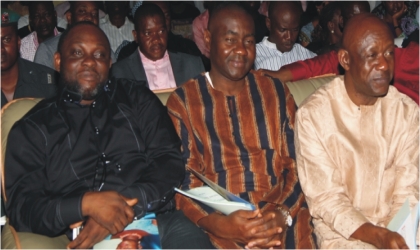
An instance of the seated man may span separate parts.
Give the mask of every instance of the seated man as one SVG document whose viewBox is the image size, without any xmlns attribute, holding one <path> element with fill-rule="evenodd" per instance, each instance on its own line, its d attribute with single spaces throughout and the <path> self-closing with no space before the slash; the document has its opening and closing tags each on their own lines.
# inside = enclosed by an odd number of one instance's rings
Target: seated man
<svg viewBox="0 0 420 250">
<path fill-rule="evenodd" d="M 311 219 L 297 177 L 294 156 L 293 131 L 296 105 L 287 87 L 277 80 L 251 71 L 255 56 L 254 22 L 252 16 L 238 3 L 227 2 L 217 6 L 210 15 L 208 29 L 205 33 L 205 40 L 210 51 L 211 71 L 186 82 L 171 95 L 167 103 L 169 113 L 182 141 L 183 155 L 186 167 L 194 169 L 233 193 L 254 204 L 258 209 L 254 211 L 240 210 L 226 216 L 181 195 L 176 195 L 177 205 L 190 219 L 208 233 L 214 245 L 219 248 L 266 248 L 275 247 L 298 248 L 314 248 L 315 244 L 310 223 Z M 183 184 L 183 189 L 203 186 L 202 182 L 188 171 Z"/>
<path fill-rule="evenodd" d="M 17 18 L 13 19 L 13 15 L 8 15 L 8 11 L 3 11 L 1 14 L 1 89 L 1 107 L 2 107 L 11 100 L 24 97 L 50 98 L 56 94 L 55 71 L 44 66 L 26 60 L 19 57 L 19 50 L 21 43 L 21 41 L 17 33 Z"/>
<path fill-rule="evenodd" d="M 68 12 L 66 12 L 66 16 L 69 28 L 70 26 L 82 21 L 87 21 L 91 22 L 97 26 L 99 22 L 99 17 L 98 2 L 92 1 L 70 1 L 70 8 Z M 54 69 L 54 54 L 57 52 L 60 35 L 58 35 L 39 45 L 35 55 L 34 62 L 41 64 Z M 115 61 L 114 54 L 111 50 L 111 57 L 114 63 Z"/>
<path fill-rule="evenodd" d="M 135 29 L 132 34 L 139 45 L 138 49 L 127 58 L 113 65 L 112 70 L 112 75 L 117 78 L 122 78 L 133 79 L 139 81 L 146 81 L 151 90 L 173 88 L 180 85 L 205 70 L 199 57 L 181 53 L 171 52 L 167 50 L 167 31 L 165 17 L 162 11 L 157 5 L 145 2 L 135 11 L 134 21 Z"/>
<path fill-rule="evenodd" d="M 270 2 L 268 10 L 268 16 L 266 19 L 266 24 L 270 34 L 268 37 L 264 37 L 262 41 L 256 45 L 256 50 L 255 69 L 279 70 L 283 66 L 299 60 L 304 60 L 316 56 L 316 54 L 303 47 L 298 43 L 296 43 L 300 29 L 300 19 L 303 11 L 300 2 L 284 1 L 277 1 L 275 2 Z"/>
<path fill-rule="evenodd" d="M 395 248 L 402 249 L 407 248 L 405 241 L 399 234 L 385 228 L 407 198 L 412 208 L 418 201 L 419 145 L 419 108 L 412 100 L 389 85 L 394 73 L 394 49 L 393 36 L 384 22 L 372 14 L 359 14 L 350 20 L 344 31 L 342 48 L 338 52 L 339 63 L 345 70 L 344 77 L 338 77 L 323 86 L 301 104 L 296 116 L 296 132 L 295 137 L 297 161 L 299 176 L 312 215 L 319 248 L 373 248 L 384 249 Z"/>
<path fill-rule="evenodd" d="M 35 54 L 37 49 L 40 44 L 50 38 L 57 36 L 59 33 L 56 27 L 57 23 L 57 16 L 55 11 L 54 6 L 52 1 L 35 1 L 29 3 L 29 19 L 30 25 L 35 30 L 21 40 L 20 54 L 22 58 L 30 61 L 34 61 Z"/>
<path fill-rule="evenodd" d="M 108 38 L 111 44 L 112 51 L 116 51 L 119 45 L 125 40 L 132 41 L 133 39 L 132 32 L 134 29 L 134 24 L 129 20 L 127 16 L 129 8 L 129 1 L 105 1 L 104 5 L 106 10 L 108 14 L 99 21 L 99 27 L 104 31 Z"/>
<path fill-rule="evenodd" d="M 343 74 L 342 69 L 339 64 L 336 50 L 331 52 L 302 61 L 298 61 L 283 67 L 279 70 L 274 72 L 264 70 L 262 71 L 274 77 L 278 78 L 283 82 L 296 81 L 326 74 Z M 419 44 L 412 42 L 405 48 L 395 48 L 395 70 L 393 84 L 399 91 L 409 96 L 419 104 Z M 369 3 L 366 1 L 351 1 L 347 2 L 344 2 L 342 11 L 344 26 L 350 18 L 361 13 L 369 13 L 370 11 Z"/>
<path fill-rule="evenodd" d="M 61 72 L 60 83 L 61 93 L 55 100 L 43 100 L 13 126 L 9 134 L 5 159 L 5 187 L 7 198 L 6 207 L 10 224 L 19 232 L 30 232 L 52 237 L 69 232 L 70 225 L 84 220 L 84 228 L 75 240 L 68 244 L 68 248 L 89 248 L 109 235 L 120 232 L 135 218 L 141 218 L 148 212 L 158 213 L 157 220 L 162 246 L 166 248 L 209 248 L 211 245 L 204 233 L 186 218 L 180 211 L 173 213 L 173 188 L 180 185 L 185 173 L 179 148 L 180 142 L 165 108 L 158 99 L 148 88 L 124 79 L 108 80 L 108 73 L 111 65 L 110 52 L 110 45 L 104 32 L 90 22 L 80 22 L 61 35 L 57 52 L 54 57 L 56 69 Z"/>
</svg>

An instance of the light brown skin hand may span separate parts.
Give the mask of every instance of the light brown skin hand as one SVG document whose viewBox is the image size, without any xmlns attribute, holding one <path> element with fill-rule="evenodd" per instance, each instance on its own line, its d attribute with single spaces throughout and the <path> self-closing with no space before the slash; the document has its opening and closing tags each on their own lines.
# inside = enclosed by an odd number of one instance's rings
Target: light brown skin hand
<svg viewBox="0 0 420 250">
<path fill-rule="evenodd" d="M 95 244 L 103 240 L 107 235 L 112 234 L 116 234 L 111 232 L 94 220 L 93 218 L 89 217 L 86 221 L 82 231 L 77 237 L 77 238 L 72 241 L 68 244 L 67 249 L 84 249 L 91 248 Z M 120 195 L 126 204 L 130 208 L 132 213 L 134 218 L 134 213 L 131 207 L 137 203 L 137 199 L 130 199 Z M 80 221 L 70 225 L 70 229 L 74 229 L 83 225 L 84 221 Z M 115 193 L 119 195 L 118 193 L 112 192 L 109 194 L 105 192 L 95 192 L 99 194 L 101 193 L 105 193 L 105 195 L 99 195 L 103 198 L 111 196 L 115 196 Z M 96 197 L 89 197 L 84 201 L 89 203 L 89 200 Z M 128 223 L 131 223 L 133 219 L 131 219 L 120 231 L 124 229 Z M 82 208 L 83 206 L 83 199 L 82 201 Z M 124 209 L 126 207 L 124 204 Z"/>
<path fill-rule="evenodd" d="M 293 80 L 293 76 L 290 70 L 289 70 L 285 68 L 281 68 L 277 71 L 274 71 L 262 69 L 257 70 L 274 78 L 278 78 L 282 83 L 285 83 Z"/>
<path fill-rule="evenodd" d="M 231 240 L 237 243 L 248 246 L 249 248 L 260 247 L 268 248 L 280 245 L 279 236 L 283 229 L 279 226 L 278 217 L 279 215 L 275 211 L 261 213 L 260 210 L 251 211 L 239 210 L 227 216 L 215 213 L 208 215 L 210 216 L 205 217 L 198 221 L 198 225 L 202 228 L 218 237 Z M 249 243 L 253 243 L 250 246 Z"/>
<path fill-rule="evenodd" d="M 127 225 L 133 221 L 134 216 L 134 212 L 131 206 L 137 203 L 137 198 L 130 199 L 121 195 L 114 191 L 105 191 L 103 192 L 88 192 L 83 196 L 82 203 L 82 213 L 84 217 L 89 217 L 96 221 L 100 225 L 106 229 L 112 234 L 115 234 L 123 230 Z"/>
<path fill-rule="evenodd" d="M 72 241 L 67 245 L 67 249 L 87 249 L 91 248 L 95 244 L 103 240 L 106 236 L 110 234 L 108 230 L 101 226 L 94 220 L 92 218 L 88 218 L 81 233 L 77 236 L 77 238 Z"/>
<path fill-rule="evenodd" d="M 356 230 L 351 236 L 351 237 L 373 245 L 379 249 L 409 249 L 406 243 L 402 236 L 395 232 L 393 232 L 385 228 L 376 226 L 370 223 L 365 223 Z"/>
<path fill-rule="evenodd" d="M 285 224 L 285 219 L 283 215 L 280 211 L 274 210 L 269 211 L 264 211 L 262 214 L 262 218 L 265 222 L 263 225 L 255 227 L 252 231 L 255 231 L 254 235 L 254 239 L 249 242 L 244 248 L 257 249 L 278 248 L 281 244 L 280 240 L 285 232 L 286 225 Z"/>
<path fill-rule="evenodd" d="M 404 15 L 408 10 L 408 9 L 407 5 L 404 4 L 403 8 L 392 16 L 392 18 L 394 22 L 394 25 L 396 21 L 398 26 L 398 22 Z"/>
</svg>

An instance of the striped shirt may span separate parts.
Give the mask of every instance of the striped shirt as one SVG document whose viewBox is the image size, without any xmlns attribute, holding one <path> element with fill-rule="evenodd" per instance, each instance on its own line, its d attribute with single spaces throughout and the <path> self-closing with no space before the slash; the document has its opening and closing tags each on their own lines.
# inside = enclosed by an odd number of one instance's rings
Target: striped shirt
<svg viewBox="0 0 420 250">
<path fill-rule="evenodd" d="M 177 131 L 182 141 L 183 157 L 187 167 L 195 169 L 224 188 L 259 207 L 264 211 L 273 209 L 277 204 L 283 204 L 289 207 L 293 220 L 292 228 L 287 231 L 286 239 L 280 239 L 287 248 L 315 248 L 312 232 L 311 219 L 298 179 L 295 163 L 294 134 L 293 132 L 296 107 L 292 96 L 287 88 L 277 80 L 264 75 L 259 72 L 252 71 L 246 77 L 246 85 L 241 92 L 234 96 L 226 96 L 220 91 L 213 88 L 204 74 L 188 81 L 172 93 L 167 103 L 168 110 Z M 196 224 L 200 219 L 215 211 L 205 205 L 197 203 L 177 193 L 176 198 L 178 209 L 182 209 L 187 216 Z M 209 233 L 212 242 L 216 248 L 244 248 L 234 242 L 219 238 Z M 204 184 L 192 174 L 188 170 L 182 188 L 187 189 L 201 186 Z"/>
<path fill-rule="evenodd" d="M 111 23 L 108 15 L 107 15 L 100 20 L 99 26 L 104 32 L 107 36 L 111 45 L 111 47 L 112 51 L 116 51 L 119 45 L 125 40 L 129 41 L 133 41 L 134 39 L 132 32 L 134 29 L 134 25 L 126 16 L 124 25 L 123 25 L 119 28 L 118 28 Z"/>
<path fill-rule="evenodd" d="M 256 45 L 256 58 L 254 64 L 255 69 L 279 70 L 283 66 L 297 61 L 304 60 L 315 57 L 317 55 L 310 51 L 299 44 L 295 43 L 291 51 L 282 53 L 277 49 L 276 44 L 272 43 L 268 41 L 268 37 L 264 37 L 262 41 Z"/>
</svg>

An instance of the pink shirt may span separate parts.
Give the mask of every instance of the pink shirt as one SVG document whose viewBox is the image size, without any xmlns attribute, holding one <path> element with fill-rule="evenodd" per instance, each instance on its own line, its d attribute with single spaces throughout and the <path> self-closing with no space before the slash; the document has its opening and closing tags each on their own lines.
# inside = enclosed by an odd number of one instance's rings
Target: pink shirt
<svg viewBox="0 0 420 250">
<path fill-rule="evenodd" d="M 176 84 L 169 57 L 167 50 L 163 56 L 164 57 L 156 61 L 149 60 L 144 54 L 142 54 L 139 49 L 140 59 L 142 62 L 146 75 L 149 86 L 151 90 L 175 88 Z"/>
<path fill-rule="evenodd" d="M 36 31 L 33 31 L 33 32 L 21 39 L 21 43 L 20 52 L 21 58 L 28 60 L 33 62 L 37 48 L 38 48 L 39 44 Z M 58 28 L 54 28 L 54 36 L 56 36 L 60 34 L 57 29 Z"/>
</svg>

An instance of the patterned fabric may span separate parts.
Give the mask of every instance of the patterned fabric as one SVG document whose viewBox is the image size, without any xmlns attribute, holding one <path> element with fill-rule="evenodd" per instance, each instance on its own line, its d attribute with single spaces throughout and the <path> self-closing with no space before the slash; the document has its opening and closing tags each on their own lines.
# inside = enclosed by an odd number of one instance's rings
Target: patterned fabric
<svg viewBox="0 0 420 250">
<path fill-rule="evenodd" d="M 23 58 L 32 62 L 34 61 L 34 56 L 35 58 L 36 51 L 39 45 L 36 30 L 31 33 L 22 39 L 21 38 L 21 43 L 20 52 L 21 58 Z M 54 37 L 60 34 L 57 29 L 58 28 L 54 28 Z"/>
<path fill-rule="evenodd" d="M 264 37 L 263 41 L 256 45 L 256 57 L 254 65 L 256 70 L 258 69 L 279 70 L 282 66 L 301 60 L 312 58 L 316 56 L 316 54 L 310 51 L 299 44 L 295 43 L 293 48 L 291 51 L 283 53 L 278 50 L 277 49 L 275 44 L 268 41 L 268 37 Z"/>
<path fill-rule="evenodd" d="M 312 232 L 311 220 L 304 197 L 299 184 L 295 165 L 294 138 L 295 103 L 287 87 L 275 79 L 265 76 L 259 72 L 252 71 L 246 77 L 246 84 L 242 91 L 234 96 L 226 96 L 221 92 L 213 88 L 204 74 L 187 82 L 180 87 L 170 96 L 167 105 L 171 118 L 182 141 L 183 155 L 186 166 L 200 172 L 229 191 L 265 210 L 273 209 L 276 204 L 283 204 L 289 207 L 293 220 L 293 225 L 288 230 L 282 242 L 286 248 L 315 248 L 315 243 Z M 182 209 L 185 215 L 195 223 L 215 210 L 204 205 L 199 204 L 184 196 L 176 194 L 177 208 Z M 234 242 L 209 234 L 213 244 L 218 248 L 244 248 Z M 192 174 L 188 170 L 182 188 L 187 189 L 201 186 L 204 184 Z"/>
<path fill-rule="evenodd" d="M 104 32 L 107 36 L 109 41 L 110 42 L 112 51 L 116 51 L 119 45 L 125 40 L 129 41 L 133 41 L 134 39 L 132 32 L 134 29 L 134 25 L 126 16 L 124 25 L 123 25 L 119 28 L 118 28 L 111 23 L 107 14 L 105 17 L 100 20 L 100 22 L 99 26 Z"/>
<path fill-rule="evenodd" d="M 407 7 L 407 11 L 401 19 L 401 23 L 400 25 L 403 32 L 400 36 L 401 37 L 408 37 L 414 30 L 419 29 L 419 24 L 416 19 L 416 12 L 418 8 L 418 7 L 415 2 L 409 1 L 405 1 L 404 3 Z M 386 9 L 383 3 L 380 3 L 371 13 L 375 14 L 377 16 L 381 19 L 384 19 L 386 14 Z M 396 37 L 396 34 L 394 26 L 392 23 L 388 23 L 391 32 L 393 33 L 394 37 Z"/>
<path fill-rule="evenodd" d="M 320 88 L 300 105 L 296 118 L 295 141 L 299 178 L 309 206 L 320 248 L 374 248 L 374 246 L 348 238 L 364 223 L 369 222 L 377 226 L 386 227 L 405 201 L 408 199 L 412 208 L 418 202 L 419 154 L 419 107 L 408 97 L 400 93 L 391 85 L 385 97 L 377 99 L 374 105 L 355 105 L 348 96 L 344 83 L 344 76 L 340 76 Z"/>
</svg>

